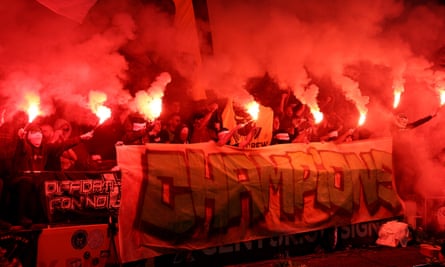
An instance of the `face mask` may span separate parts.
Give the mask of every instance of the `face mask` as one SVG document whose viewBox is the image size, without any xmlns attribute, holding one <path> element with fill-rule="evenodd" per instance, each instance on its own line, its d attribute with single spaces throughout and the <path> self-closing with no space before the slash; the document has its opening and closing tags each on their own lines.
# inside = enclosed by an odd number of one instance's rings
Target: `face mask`
<svg viewBox="0 0 445 267">
<path fill-rule="evenodd" d="M 29 132 L 28 135 L 28 139 L 31 144 L 35 147 L 40 147 L 43 139 L 43 135 L 42 132 L 38 131 L 39 132 Z"/>
<path fill-rule="evenodd" d="M 146 128 L 146 123 L 133 123 L 133 131 L 138 131 L 142 130 Z"/>
<path fill-rule="evenodd" d="M 222 139 L 225 135 L 229 133 L 229 131 L 224 131 L 226 130 L 219 132 L 218 135 L 218 139 Z"/>
</svg>

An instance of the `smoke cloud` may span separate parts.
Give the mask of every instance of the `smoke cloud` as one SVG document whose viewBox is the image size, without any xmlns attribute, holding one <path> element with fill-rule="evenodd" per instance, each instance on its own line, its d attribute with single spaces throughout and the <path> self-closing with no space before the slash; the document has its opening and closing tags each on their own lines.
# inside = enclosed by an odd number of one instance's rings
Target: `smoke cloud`
<svg viewBox="0 0 445 267">
<path fill-rule="evenodd" d="M 191 47 L 190 36 L 185 36 L 178 26 L 178 3 L 185 1 L 164 1 L 163 5 L 156 5 L 148 1 L 97 1 L 81 23 L 57 14 L 34 0 L 17 0 L 1 7 L 0 27 L 0 89 L 2 113 L 10 118 L 15 111 L 23 110 L 26 94 L 39 94 L 42 111 L 46 116 L 57 112 L 60 117 L 87 124 L 92 115 L 87 100 L 91 90 L 107 95 L 105 106 L 133 106 L 136 95 L 150 94 L 150 88 L 162 72 L 168 72 L 172 80 L 164 84 L 165 96 L 183 97 L 193 95 L 193 90 L 212 91 L 219 96 L 236 98 L 240 101 L 249 101 L 252 96 L 246 92 L 247 79 L 270 75 L 277 85 L 277 91 L 291 89 L 294 94 L 308 104 L 320 102 L 324 96 L 341 97 L 352 104 L 351 114 L 358 120 L 360 112 L 367 112 L 367 119 L 364 126 L 371 129 L 375 136 L 388 136 L 393 112 L 404 112 L 412 120 L 431 114 L 440 106 L 439 87 L 444 85 L 445 37 L 445 4 L 439 1 L 392 0 L 360 1 L 351 0 L 335 1 L 330 0 L 312 1 L 261 0 L 257 1 L 242 0 L 207 1 L 208 21 L 197 21 L 198 25 L 207 25 L 212 40 L 200 39 L 200 44 L 211 46 L 211 54 L 196 54 Z M 422 159 L 431 159 L 445 146 L 441 126 L 444 114 L 440 113 L 432 121 L 412 131 L 412 141 L 422 139 Z M 393 108 L 393 90 L 403 85 L 400 106 Z M 432 181 L 433 175 L 422 169 L 422 181 Z M 80 112 L 69 112 L 60 106 L 75 108 Z"/>
<path fill-rule="evenodd" d="M 321 101 L 321 96 L 342 97 L 353 104 L 349 112 L 355 116 L 354 123 L 358 121 L 360 112 L 367 112 L 367 119 L 364 126 L 372 131 L 374 136 L 390 136 L 393 113 L 405 113 L 411 122 L 434 113 L 440 106 L 439 90 L 443 81 L 444 65 L 437 64 L 444 61 L 437 53 L 445 44 L 445 18 L 441 15 L 445 10 L 444 2 L 434 1 L 264 1 L 248 1 L 209 1 L 211 26 L 213 30 L 215 56 L 205 64 L 203 74 L 210 87 L 220 88 L 226 94 L 236 93 L 243 88 L 246 77 L 262 75 L 266 72 L 278 82 L 280 89 L 292 88 L 296 96 L 310 104 L 315 99 Z M 418 170 L 414 176 L 407 179 L 417 192 L 425 195 L 440 193 L 438 174 L 445 164 L 433 159 L 444 146 L 442 127 L 444 113 L 439 115 L 424 125 L 406 132 L 402 149 L 405 156 L 399 164 Z M 394 88 L 402 88 L 401 102 L 397 108 L 393 108 Z M 334 109 L 341 109 L 338 104 Z"/>
</svg>

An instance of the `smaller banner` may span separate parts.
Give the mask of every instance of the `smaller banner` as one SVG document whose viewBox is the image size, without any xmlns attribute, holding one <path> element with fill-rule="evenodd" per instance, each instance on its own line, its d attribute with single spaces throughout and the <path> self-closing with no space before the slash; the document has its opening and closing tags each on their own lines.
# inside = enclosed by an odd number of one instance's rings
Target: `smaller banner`
<svg viewBox="0 0 445 267">
<path fill-rule="evenodd" d="M 99 224 L 95 225 L 89 225 L 62 227 L 44 229 L 38 241 L 38 247 L 37 264 L 23 266 L 39 266 L 43 267 L 58 266 L 106 266 L 107 263 L 112 263 L 116 262 L 114 253 L 117 243 L 117 236 L 111 235 L 107 224 Z"/>
<path fill-rule="evenodd" d="M 121 176 L 119 172 L 108 172 L 78 173 L 67 173 L 59 174 L 57 179 L 44 181 L 44 192 L 47 216 L 50 224 L 86 224 L 107 223 L 110 216 L 117 216 L 121 200 Z"/>
<path fill-rule="evenodd" d="M 270 145 L 272 139 L 273 117 L 273 111 L 271 108 L 260 105 L 259 106 L 258 118 L 255 122 L 256 128 L 252 139 L 249 144 L 246 145 L 246 148 L 253 148 L 264 147 Z M 221 115 L 222 117 L 224 127 L 229 129 L 233 129 L 237 124 L 244 123 L 250 119 L 244 117 L 240 114 L 236 114 L 233 104 L 233 100 L 229 99 Z M 242 128 L 235 132 L 232 137 L 230 141 L 230 145 L 237 145 L 246 139 L 249 131 Z"/>
</svg>

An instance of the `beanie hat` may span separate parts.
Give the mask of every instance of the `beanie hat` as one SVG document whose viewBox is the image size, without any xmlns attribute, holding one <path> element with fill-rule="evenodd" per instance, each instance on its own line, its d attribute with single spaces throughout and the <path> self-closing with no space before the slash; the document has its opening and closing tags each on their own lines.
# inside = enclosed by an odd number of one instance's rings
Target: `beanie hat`
<svg viewBox="0 0 445 267">
<path fill-rule="evenodd" d="M 57 119 L 54 124 L 54 130 L 61 130 L 66 129 L 67 131 L 71 131 L 71 126 L 69 122 L 67 120 L 63 119 Z"/>
<path fill-rule="evenodd" d="M 32 123 L 30 124 L 25 127 L 25 131 L 30 132 L 41 132 L 41 129 L 39 125 L 35 123 Z"/>
</svg>

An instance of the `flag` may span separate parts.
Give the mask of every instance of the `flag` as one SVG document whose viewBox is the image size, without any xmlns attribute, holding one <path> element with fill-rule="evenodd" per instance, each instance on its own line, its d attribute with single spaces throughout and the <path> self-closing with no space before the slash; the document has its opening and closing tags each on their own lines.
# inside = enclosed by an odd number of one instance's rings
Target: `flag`
<svg viewBox="0 0 445 267">
<path fill-rule="evenodd" d="M 56 13 L 79 23 L 82 23 L 89 11 L 94 5 L 98 0 L 36 0 L 41 4 Z"/>
<path fill-rule="evenodd" d="M 235 120 L 235 114 L 233 106 L 233 101 L 230 97 L 227 101 L 226 105 L 223 110 L 221 115 L 222 121 L 222 127 L 229 129 L 229 130 L 234 128 L 237 124 Z"/>
<path fill-rule="evenodd" d="M 273 118 L 273 110 L 269 107 L 259 105 L 259 111 L 258 118 L 255 122 L 257 129 L 252 140 L 250 144 L 245 147 L 249 148 L 260 147 L 266 146 L 270 144 L 272 138 Z M 236 115 L 232 99 L 229 99 L 221 115 L 223 127 L 229 129 L 233 129 L 237 124 L 236 119 Z M 246 136 L 237 132 L 233 134 L 233 135 L 230 141 L 231 146 L 239 143 L 246 138 Z"/>
<path fill-rule="evenodd" d="M 191 97 L 195 100 L 199 100 L 206 99 L 206 95 L 205 90 L 199 81 L 200 71 L 202 60 L 200 52 L 200 47 L 194 9 L 192 0 L 174 0 L 176 9 L 175 16 L 175 26 L 177 30 L 176 36 L 178 45 L 176 65 L 177 69 L 181 71 L 181 74 L 187 77 L 192 81 L 193 87 L 191 91 Z"/>
</svg>

